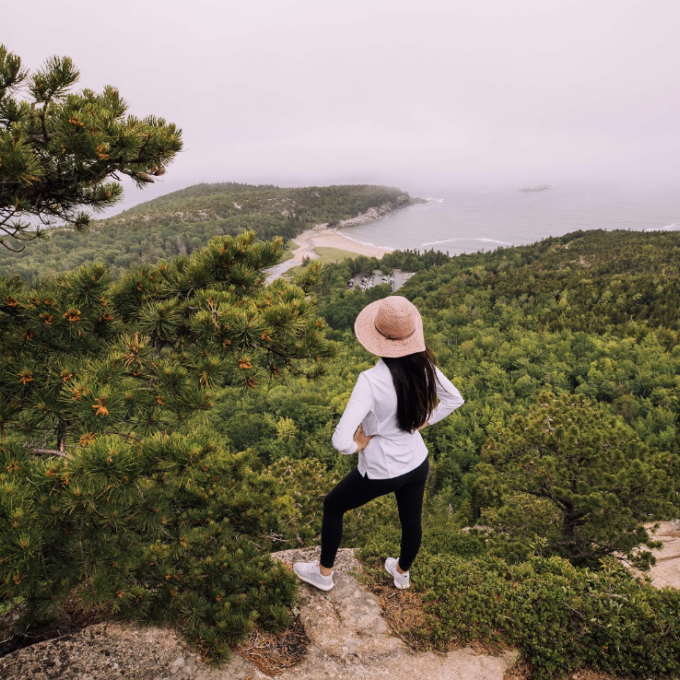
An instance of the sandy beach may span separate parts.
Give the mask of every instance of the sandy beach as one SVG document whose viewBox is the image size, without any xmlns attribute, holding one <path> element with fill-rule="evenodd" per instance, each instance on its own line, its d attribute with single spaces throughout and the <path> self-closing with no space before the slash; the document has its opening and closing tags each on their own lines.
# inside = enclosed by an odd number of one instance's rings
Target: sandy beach
<svg viewBox="0 0 680 680">
<path fill-rule="evenodd" d="M 332 247 L 366 256 L 379 258 L 386 253 L 391 252 L 392 248 L 361 243 L 346 237 L 333 228 L 325 227 L 316 227 L 300 234 L 292 240 L 300 247 L 293 251 L 295 260 L 300 263 L 305 256 L 315 259 L 316 255 L 312 249 L 319 247 Z"/>
<path fill-rule="evenodd" d="M 290 269 L 302 263 L 303 258 L 307 257 L 312 260 L 319 257 L 313 248 L 324 247 L 334 248 L 361 255 L 379 258 L 394 249 L 391 248 L 365 244 L 350 239 L 339 233 L 333 228 L 319 226 L 304 232 L 292 239 L 299 247 L 292 251 L 293 257 L 267 270 L 267 279 L 271 281 Z"/>
<path fill-rule="evenodd" d="M 409 198 L 405 196 L 403 201 L 396 206 L 386 203 L 378 207 L 372 207 L 365 212 L 337 223 L 335 227 L 330 227 L 326 224 L 318 224 L 314 227 L 296 236 L 293 240 L 299 247 L 293 251 L 294 259 L 289 261 L 294 266 L 302 262 L 304 256 L 314 260 L 319 256 L 314 252 L 314 248 L 323 247 L 335 248 L 360 255 L 379 258 L 395 249 L 393 248 L 365 243 L 351 239 L 338 231 L 339 229 L 366 224 L 402 208 L 427 201 L 418 197 Z"/>
</svg>

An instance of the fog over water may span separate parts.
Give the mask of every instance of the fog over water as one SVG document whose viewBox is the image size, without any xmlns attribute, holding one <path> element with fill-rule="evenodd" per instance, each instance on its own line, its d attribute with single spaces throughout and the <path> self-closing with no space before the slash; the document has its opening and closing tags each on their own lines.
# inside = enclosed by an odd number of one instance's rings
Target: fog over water
<svg viewBox="0 0 680 680">
<path fill-rule="evenodd" d="M 121 208 L 200 181 L 233 181 L 294 185 L 367 182 L 400 186 L 413 194 L 454 197 L 457 192 L 513 192 L 524 185 L 550 183 L 563 191 L 531 197 L 530 201 L 565 201 L 576 184 L 600 195 L 625 197 L 631 186 L 641 196 L 677 196 L 680 173 L 680 39 L 680 3 L 675 0 L 406 0 L 349 0 L 334 3 L 276 0 L 227 1 L 121 0 L 113 6 L 76 0 L 32 0 L 29 22 L 21 2 L 2 7 L 2 41 L 34 68 L 52 54 L 70 55 L 82 71 L 80 87 L 117 86 L 136 115 L 156 114 L 174 122 L 184 129 L 185 149 L 161 183 L 142 192 L 130 189 Z M 657 222 L 667 219 L 660 207 Z"/>
</svg>

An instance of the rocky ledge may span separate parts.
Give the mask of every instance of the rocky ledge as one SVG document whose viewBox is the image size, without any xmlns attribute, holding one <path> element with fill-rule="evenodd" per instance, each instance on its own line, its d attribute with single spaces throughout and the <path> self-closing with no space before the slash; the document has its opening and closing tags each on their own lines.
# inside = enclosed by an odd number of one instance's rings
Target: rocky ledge
<svg viewBox="0 0 680 680">
<path fill-rule="evenodd" d="M 661 542 L 663 547 L 652 551 L 656 559 L 656 564 L 650 570 L 648 574 L 653 585 L 658 588 L 671 587 L 680 589 L 680 520 L 660 522 L 655 532 L 652 526 L 648 527 L 651 537 Z"/>
<path fill-rule="evenodd" d="M 301 589 L 297 616 L 307 636 L 308 644 L 306 652 L 298 662 L 278 675 L 279 680 L 411 680 L 422 677 L 431 680 L 501 680 L 519 657 L 511 651 L 499 656 L 479 653 L 470 648 L 461 648 L 444 655 L 430 653 L 412 653 L 401 640 L 390 633 L 376 597 L 358 582 L 356 576 L 362 568 L 351 549 L 343 549 L 338 554 L 334 589 L 325 593 L 303 583 Z M 75 634 L 40 643 L 0 658 L 0 678 L 6 680 L 263 680 L 269 677 L 251 662 L 245 653 L 234 653 L 230 662 L 221 669 L 211 670 L 171 629 L 143 628 L 133 624 L 100 623 Z M 656 587 L 680 587 L 680 521 L 661 522 L 653 537 L 664 544 L 655 554 L 658 562 L 649 575 Z M 273 553 L 272 557 L 290 565 L 294 562 L 318 559 L 318 547 Z M 603 677 L 585 674 L 578 677 Z"/>
<path fill-rule="evenodd" d="M 461 648 L 443 656 L 432 653 L 412 653 L 399 638 L 390 634 L 376 597 L 360 584 L 356 577 L 361 567 L 352 550 L 344 549 L 338 553 L 334 589 L 325 593 L 304 584 L 300 589 L 299 615 L 309 641 L 306 655 L 297 664 L 278 675 L 281 680 L 330 680 L 412 680 L 417 677 L 432 680 L 502 680 L 505 671 L 514 664 L 518 656 L 510 651 L 501 656 L 477 653 L 470 648 Z M 132 624 L 102 623 L 75 634 L 48 641 L 26 648 L 0 659 L 0 677 L 4 680 L 120 680 L 256 680 L 269 678 L 244 656 L 234 653 L 230 662 L 221 669 L 211 670 L 170 629 L 142 628 Z M 318 548 L 276 552 L 273 557 L 287 564 L 318 559 Z"/>
</svg>

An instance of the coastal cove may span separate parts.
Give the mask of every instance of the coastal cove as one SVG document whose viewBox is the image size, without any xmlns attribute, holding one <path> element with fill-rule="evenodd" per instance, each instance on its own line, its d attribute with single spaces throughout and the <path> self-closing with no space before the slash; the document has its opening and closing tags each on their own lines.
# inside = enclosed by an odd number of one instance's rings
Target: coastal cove
<svg viewBox="0 0 680 680">
<path fill-rule="evenodd" d="M 412 206 L 425 203 L 425 199 L 415 198 L 410 198 L 400 203 L 395 209 L 393 204 L 385 203 L 376 208 L 372 208 L 353 217 L 343 220 L 332 226 L 327 223 L 318 224 L 296 236 L 291 240 L 299 247 L 291 251 L 293 257 L 267 270 L 267 280 L 272 281 L 293 268 L 302 264 L 305 259 L 314 260 L 320 257 L 316 248 L 333 249 L 357 255 L 380 258 L 386 253 L 391 252 L 395 249 L 388 246 L 376 245 L 355 240 L 337 230 L 370 223 L 377 219 Z"/>
<path fill-rule="evenodd" d="M 273 280 L 285 272 L 301 264 L 304 258 L 319 259 L 315 248 L 333 248 L 349 253 L 379 258 L 386 253 L 396 250 L 440 250 L 451 255 L 491 251 L 497 248 L 531 244 L 550 236 L 560 236 L 578 230 L 602 229 L 606 230 L 621 229 L 639 231 L 672 231 L 680 229 L 680 196 L 662 191 L 652 197 L 630 190 L 571 186 L 554 188 L 549 191 L 528 191 L 516 188 L 466 190 L 458 189 L 435 191 L 419 188 L 418 194 L 429 198 L 413 198 L 396 209 L 377 208 L 334 225 L 320 224 L 292 238 L 299 247 L 291 251 L 294 257 L 268 270 L 268 280 Z"/>
<path fill-rule="evenodd" d="M 114 278 L 122 275 L 131 267 L 187 255 L 207 245 L 211 238 L 251 231 L 262 241 L 269 241 L 278 236 L 290 245 L 291 241 L 313 229 L 314 243 L 309 249 L 325 247 L 328 262 L 328 248 L 341 249 L 341 253 L 388 253 L 392 248 L 365 248 L 356 243 L 340 241 L 334 231 L 342 227 L 354 227 L 418 202 L 399 188 L 367 185 L 283 188 L 266 185 L 247 185 L 227 182 L 215 184 L 199 184 L 159 197 L 101 221 L 97 221 L 88 232 L 77 236 L 68 225 L 50 230 L 49 238 L 18 254 L 0 248 L 0 274 L 18 274 L 25 282 L 68 271 L 95 259 L 106 265 Z M 307 233 L 302 239 L 302 244 L 309 238 Z M 281 269 L 297 265 L 298 261 Z"/>
<path fill-rule="evenodd" d="M 527 192 L 518 187 L 442 188 L 408 187 L 412 194 L 428 198 L 366 223 L 339 229 L 341 235 L 357 242 L 400 250 L 413 249 L 421 251 L 440 250 L 451 255 L 490 251 L 500 247 L 531 244 L 548 237 L 561 236 L 574 231 L 598 229 L 609 230 L 620 229 L 636 231 L 671 231 L 680 229 L 680 194 L 669 190 L 622 187 L 567 186 L 557 185 L 551 191 Z"/>
</svg>

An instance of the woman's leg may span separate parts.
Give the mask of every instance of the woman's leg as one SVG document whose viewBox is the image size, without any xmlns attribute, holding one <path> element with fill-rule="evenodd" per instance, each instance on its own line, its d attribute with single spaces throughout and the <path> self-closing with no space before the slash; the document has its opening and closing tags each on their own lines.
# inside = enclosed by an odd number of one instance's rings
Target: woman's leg
<svg viewBox="0 0 680 680">
<path fill-rule="evenodd" d="M 390 484 L 391 480 L 370 480 L 359 473 L 359 469 L 355 468 L 344 477 L 325 498 L 323 506 L 323 515 L 321 537 L 321 552 L 320 565 L 328 569 L 333 567 L 336 554 L 342 538 L 343 522 L 343 516 L 346 511 L 359 507 L 379 496 L 388 493 L 394 489 Z"/>
<path fill-rule="evenodd" d="M 405 484 L 395 491 L 402 531 L 401 547 L 398 565 L 403 572 L 408 572 L 419 550 L 422 537 L 422 509 L 425 485 L 429 468 L 427 459 L 420 466 L 408 474 L 408 478 Z"/>
</svg>

